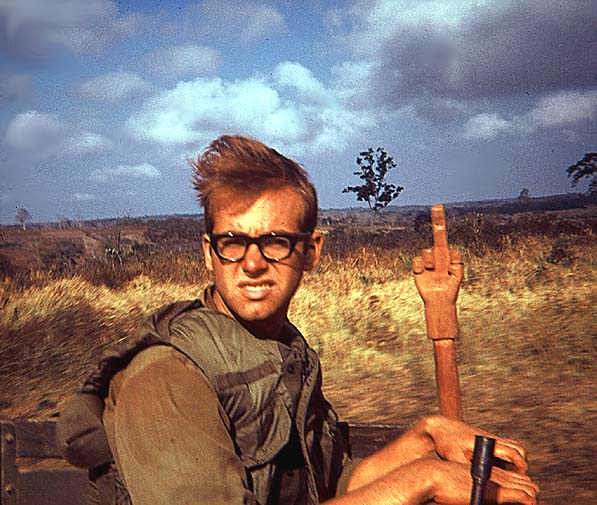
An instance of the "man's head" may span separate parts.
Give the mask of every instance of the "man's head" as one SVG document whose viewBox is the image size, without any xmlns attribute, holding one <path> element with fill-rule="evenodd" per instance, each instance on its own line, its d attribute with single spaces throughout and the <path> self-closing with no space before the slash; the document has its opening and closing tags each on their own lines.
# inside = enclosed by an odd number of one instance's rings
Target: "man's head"
<svg viewBox="0 0 597 505">
<path fill-rule="evenodd" d="M 300 283 L 303 273 L 316 265 L 320 256 L 323 239 L 314 229 L 317 217 L 317 199 L 315 190 L 304 170 L 296 163 L 257 141 L 243 137 L 224 136 L 213 142 L 194 164 L 195 170 L 194 184 L 205 210 L 207 232 L 203 237 L 202 244 L 207 267 L 213 272 L 215 285 L 214 300 L 218 309 L 231 314 L 255 334 L 277 338 L 285 320 L 289 304 Z"/>
<path fill-rule="evenodd" d="M 301 225 L 301 231 L 312 232 L 316 226 L 318 210 L 317 193 L 306 172 L 300 165 L 255 139 L 236 135 L 224 135 L 213 141 L 203 153 L 192 164 L 194 171 L 193 183 L 199 200 L 203 206 L 207 233 L 211 233 L 213 229 L 215 209 L 219 201 L 228 199 L 232 195 L 257 196 L 268 189 L 286 187 L 293 188 L 301 197 L 304 208 Z"/>
</svg>

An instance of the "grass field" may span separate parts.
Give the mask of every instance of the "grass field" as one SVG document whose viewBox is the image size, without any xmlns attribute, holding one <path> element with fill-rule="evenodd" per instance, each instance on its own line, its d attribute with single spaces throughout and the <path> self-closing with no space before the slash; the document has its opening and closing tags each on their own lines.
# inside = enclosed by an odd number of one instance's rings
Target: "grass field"
<svg viewBox="0 0 597 505">
<path fill-rule="evenodd" d="M 597 217 L 594 207 L 584 211 L 499 216 L 465 215 L 449 220 L 450 242 L 464 253 L 466 269 L 459 301 L 460 336 L 457 344 L 466 421 L 525 442 L 530 452 L 530 473 L 542 488 L 542 504 L 593 504 L 597 489 L 595 429 L 597 425 L 596 374 L 597 324 L 594 319 L 597 273 Z M 131 331 L 151 310 L 171 301 L 194 297 L 209 280 L 197 251 L 198 224 L 190 219 L 164 223 L 119 223 L 117 227 L 52 230 L 3 229 L 0 253 L 0 375 L 3 385 L 0 395 L 0 416 L 55 416 L 81 378 L 89 361 L 106 345 Z M 292 305 L 290 317 L 320 354 L 323 365 L 325 392 L 343 418 L 351 421 L 408 424 L 423 414 L 436 412 L 432 347 L 425 335 L 423 308 L 409 273 L 411 257 L 430 242 L 428 226 L 413 216 L 366 225 L 338 223 L 326 227 L 327 251 L 319 268 L 307 276 Z"/>
</svg>

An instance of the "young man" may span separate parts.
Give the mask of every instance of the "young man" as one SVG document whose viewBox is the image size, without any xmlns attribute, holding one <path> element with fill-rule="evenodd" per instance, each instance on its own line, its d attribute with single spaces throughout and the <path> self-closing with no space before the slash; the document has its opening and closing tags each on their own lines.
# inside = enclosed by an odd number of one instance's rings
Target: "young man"
<svg viewBox="0 0 597 505">
<path fill-rule="evenodd" d="M 467 504 L 470 497 L 471 481 L 469 469 L 475 434 L 488 434 L 459 422 L 438 416 L 427 417 L 382 451 L 356 464 L 351 461 L 346 431 L 322 393 L 319 361 L 297 329 L 287 320 L 287 310 L 304 272 L 318 265 L 324 239 L 316 230 L 318 196 L 302 167 L 254 139 L 226 135 L 214 141 L 194 164 L 194 184 L 205 211 L 206 233 L 201 239 L 207 267 L 213 274 L 213 284 L 203 292 L 199 301 L 171 305 L 155 314 L 138 334 L 108 353 L 86 382 L 75 408 L 65 411 L 63 426 L 83 404 L 103 408 L 97 397 L 105 398 L 103 424 L 112 456 L 135 505 L 187 503 L 192 504 L 352 504 L 415 504 L 431 502 Z M 499 503 L 536 503 L 537 487 L 526 475 L 525 449 L 515 441 L 497 438 L 495 455 L 514 464 L 516 472 L 494 468 L 491 491 Z M 72 462 L 82 461 L 72 427 L 62 427 L 65 451 Z"/>
</svg>

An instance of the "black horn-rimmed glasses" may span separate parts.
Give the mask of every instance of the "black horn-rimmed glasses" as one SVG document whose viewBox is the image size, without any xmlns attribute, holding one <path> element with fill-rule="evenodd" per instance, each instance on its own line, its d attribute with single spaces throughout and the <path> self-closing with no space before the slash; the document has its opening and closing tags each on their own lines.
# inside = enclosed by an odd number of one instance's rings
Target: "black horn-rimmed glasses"
<svg viewBox="0 0 597 505">
<path fill-rule="evenodd" d="M 256 244 L 263 257 L 269 262 L 278 262 L 288 258 L 292 253 L 296 245 L 299 241 L 304 241 L 311 237 L 312 234 L 307 232 L 298 233 L 273 232 L 255 237 L 251 237 L 248 235 L 229 232 L 222 234 L 208 234 L 210 243 L 217 256 L 222 260 L 232 262 L 239 262 L 243 260 L 246 254 L 248 247 L 252 244 Z"/>
</svg>

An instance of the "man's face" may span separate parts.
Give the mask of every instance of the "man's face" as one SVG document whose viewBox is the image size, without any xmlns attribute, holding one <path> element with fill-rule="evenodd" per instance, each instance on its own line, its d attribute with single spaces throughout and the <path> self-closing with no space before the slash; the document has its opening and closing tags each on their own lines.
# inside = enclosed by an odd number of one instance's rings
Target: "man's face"
<svg viewBox="0 0 597 505">
<path fill-rule="evenodd" d="M 307 242 L 299 241 L 289 257 L 278 262 L 269 262 L 263 257 L 256 244 L 250 244 L 243 259 L 237 263 L 219 259 L 210 244 L 208 237 L 204 236 L 202 243 L 207 267 L 214 274 L 215 288 L 214 300 L 219 309 L 225 312 L 229 311 L 251 331 L 275 338 L 285 320 L 290 301 L 299 285 L 303 272 L 314 267 L 319 260 L 323 240 L 319 233 L 314 233 Z M 273 232 L 299 233 L 304 210 L 304 203 L 299 193 L 293 189 L 284 187 L 265 191 L 256 198 L 236 193 L 221 196 L 215 201 L 213 234 L 235 233 L 255 237 Z"/>
</svg>

